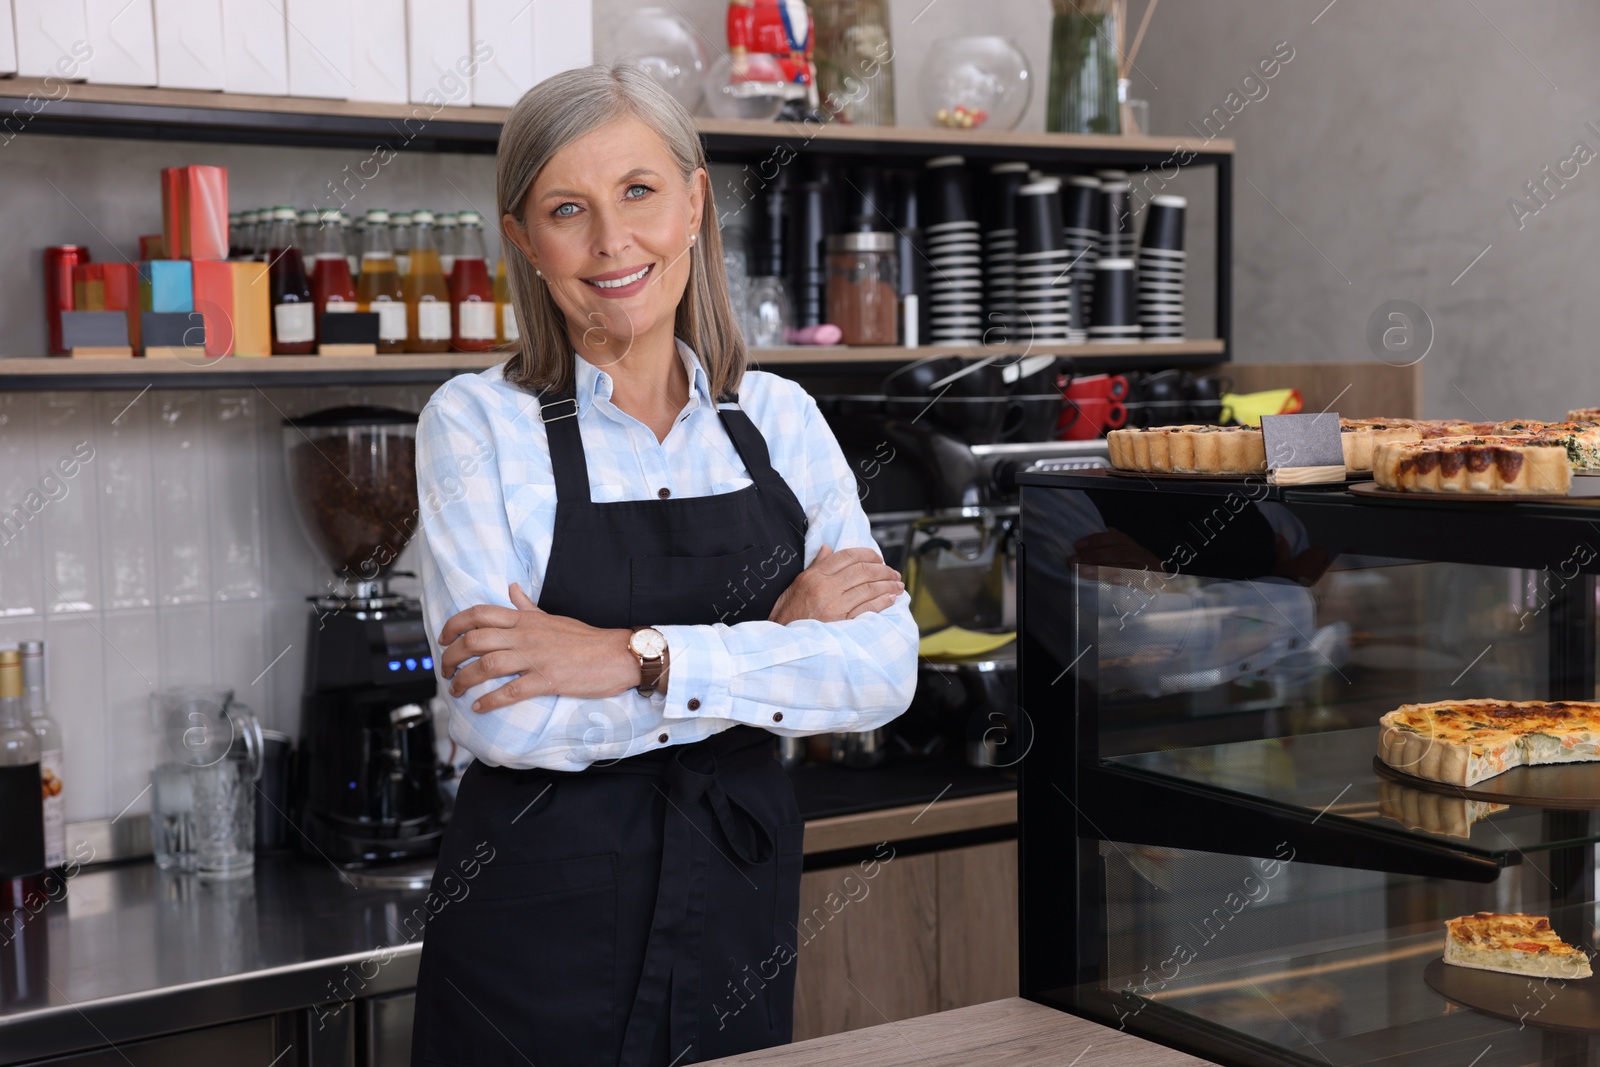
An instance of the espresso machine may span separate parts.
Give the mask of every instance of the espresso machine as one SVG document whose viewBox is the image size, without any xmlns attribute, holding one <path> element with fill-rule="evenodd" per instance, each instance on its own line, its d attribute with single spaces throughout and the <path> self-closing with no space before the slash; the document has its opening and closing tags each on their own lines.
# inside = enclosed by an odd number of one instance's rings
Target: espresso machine
<svg viewBox="0 0 1600 1067">
<path fill-rule="evenodd" d="M 420 602 L 389 590 L 394 563 L 415 531 L 418 514 L 415 461 L 416 414 L 380 407 L 350 405 L 284 421 L 283 440 L 290 495 L 303 531 L 332 571 L 324 590 L 307 598 L 311 603 L 299 740 L 294 776 L 294 816 L 303 850 L 349 868 L 384 866 L 435 857 L 444 826 L 430 704 L 437 684 Z"/>
</svg>

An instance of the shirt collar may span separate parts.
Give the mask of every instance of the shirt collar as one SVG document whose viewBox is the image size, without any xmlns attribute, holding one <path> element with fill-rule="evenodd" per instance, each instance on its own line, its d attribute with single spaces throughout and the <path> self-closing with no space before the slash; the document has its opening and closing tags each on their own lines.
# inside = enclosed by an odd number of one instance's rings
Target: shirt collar
<svg viewBox="0 0 1600 1067">
<path fill-rule="evenodd" d="M 575 353 L 574 391 L 578 417 L 582 417 L 596 399 L 610 401 L 614 387 L 611 374 Z M 689 375 L 689 402 L 685 412 L 693 411 L 702 403 L 714 405 L 709 386 L 709 381 L 699 359 L 690 347 L 680 339 L 675 339 L 676 349 Z"/>
</svg>

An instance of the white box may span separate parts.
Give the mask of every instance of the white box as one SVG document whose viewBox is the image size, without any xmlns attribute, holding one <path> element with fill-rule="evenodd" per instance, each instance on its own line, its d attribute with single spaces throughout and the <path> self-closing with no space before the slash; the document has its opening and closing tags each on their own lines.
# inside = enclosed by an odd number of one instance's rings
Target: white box
<svg viewBox="0 0 1600 1067">
<path fill-rule="evenodd" d="M 286 14 L 289 87 L 289 95 L 343 99 L 349 99 L 354 87 L 351 58 L 352 0 L 286 0 L 284 8 Z"/>
<path fill-rule="evenodd" d="M 99 83 L 145 86 L 157 85 L 157 69 L 152 0 L 83 0 L 94 56 L 92 81 Z"/>
<path fill-rule="evenodd" d="M 351 73 L 353 84 L 351 100 L 403 104 L 409 101 L 407 70 L 407 38 L 405 0 L 363 0 L 356 9 L 353 27 Z"/>
<path fill-rule="evenodd" d="M 472 84 L 472 102 L 476 105 L 511 107 L 534 83 L 533 20 L 538 0 L 472 0 L 472 38 L 476 68 Z"/>
<path fill-rule="evenodd" d="M 477 61 L 471 45 L 469 0 L 407 0 L 410 102 L 431 106 L 469 106 L 472 102 L 471 77 Z M 550 0 L 535 0 L 536 7 Z"/>
<path fill-rule="evenodd" d="M 0 76 L 15 74 L 17 70 L 14 24 L 9 2 L 0 1 Z"/>
<path fill-rule="evenodd" d="M 276 0 L 227 0 L 223 12 L 223 27 L 226 89 L 230 92 L 280 96 L 289 94 L 286 34 L 286 23 L 282 7 Z"/>
<path fill-rule="evenodd" d="M 593 64 L 593 25 L 592 0 L 562 0 L 558 3 L 536 1 L 530 10 L 533 18 L 534 83 L 565 70 Z"/>
<path fill-rule="evenodd" d="M 16 59 L 16 72 L 25 77 L 53 76 L 73 80 L 88 79 L 93 50 L 89 37 L 83 0 L 13 0 Z"/>
<path fill-rule="evenodd" d="M 225 87 L 222 6 L 220 0 L 155 0 L 154 13 L 157 56 L 157 85 L 163 88 L 209 90 L 222 91 Z"/>
</svg>

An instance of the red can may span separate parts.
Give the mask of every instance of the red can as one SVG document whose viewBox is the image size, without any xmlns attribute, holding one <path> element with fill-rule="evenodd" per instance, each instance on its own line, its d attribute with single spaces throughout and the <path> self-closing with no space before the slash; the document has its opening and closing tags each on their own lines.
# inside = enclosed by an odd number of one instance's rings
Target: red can
<svg viewBox="0 0 1600 1067">
<path fill-rule="evenodd" d="M 46 305 L 49 339 L 49 354 L 53 356 L 69 355 L 63 345 L 62 330 L 62 312 L 74 309 L 73 267 L 90 262 L 90 253 L 86 246 L 66 245 L 47 248 L 44 253 Z"/>
</svg>

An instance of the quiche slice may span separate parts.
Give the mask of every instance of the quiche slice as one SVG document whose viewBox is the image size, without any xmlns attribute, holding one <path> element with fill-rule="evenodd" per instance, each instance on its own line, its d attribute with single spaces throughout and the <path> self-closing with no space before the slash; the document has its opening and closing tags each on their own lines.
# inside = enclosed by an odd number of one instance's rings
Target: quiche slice
<svg viewBox="0 0 1600 1067">
<path fill-rule="evenodd" d="M 1570 490 L 1572 476 L 1567 447 L 1559 438 L 1530 434 L 1511 436 L 1444 437 L 1416 442 L 1389 442 L 1374 447 L 1373 473 L 1378 486 L 1388 490 L 1425 493 L 1565 494 Z"/>
<path fill-rule="evenodd" d="M 1136 429 L 1111 430 L 1107 435 L 1109 459 L 1115 469 L 1152 473 L 1242 474 L 1266 471 L 1266 455 L 1261 431 L 1258 427 L 1194 425 L 1179 425 Z"/>
<path fill-rule="evenodd" d="M 1341 439 L 1347 471 L 1368 471 L 1372 470 L 1374 450 L 1378 444 L 1392 442 L 1416 442 L 1423 438 L 1416 420 L 1389 418 L 1376 418 L 1356 419 L 1340 418 Z"/>
<path fill-rule="evenodd" d="M 1569 979 L 1589 978 L 1592 974 L 1589 957 L 1583 950 L 1563 942 L 1553 930 L 1547 917 L 1518 913 L 1481 912 L 1448 920 L 1443 960 L 1448 965 L 1520 975 Z"/>
<path fill-rule="evenodd" d="M 1379 722 L 1379 758 L 1390 767 L 1420 777 L 1466 788 L 1516 767 L 1600 760 L 1600 702 L 1506 702 L 1490 698 L 1405 705 L 1384 715 Z"/>
<path fill-rule="evenodd" d="M 1600 408 L 1590 407 L 1569 410 L 1565 421 L 1572 422 L 1600 422 Z"/>
<path fill-rule="evenodd" d="M 1491 436 L 1519 437 L 1524 435 L 1558 441 L 1566 450 L 1569 463 L 1575 471 L 1600 469 L 1600 425 L 1577 420 L 1560 423 L 1551 423 L 1523 420 L 1495 424 Z"/>
</svg>

